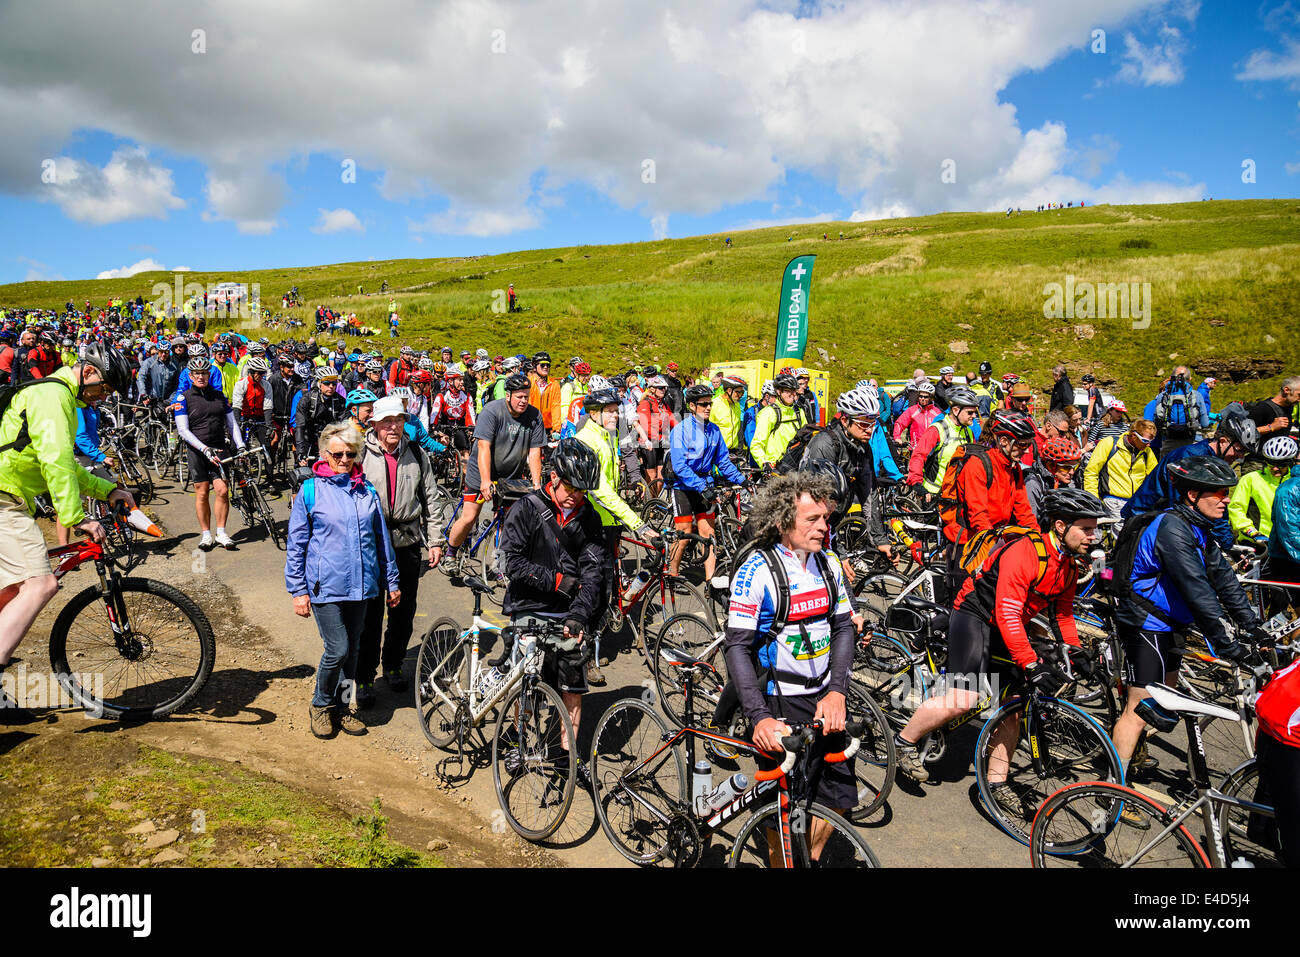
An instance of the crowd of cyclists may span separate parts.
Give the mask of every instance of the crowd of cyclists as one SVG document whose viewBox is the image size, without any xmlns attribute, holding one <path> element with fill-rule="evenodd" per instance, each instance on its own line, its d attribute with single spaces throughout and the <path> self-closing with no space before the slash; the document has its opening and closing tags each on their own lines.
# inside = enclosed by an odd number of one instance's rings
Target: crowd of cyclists
<svg viewBox="0 0 1300 957">
<path fill-rule="evenodd" d="M 103 537 L 82 500 L 134 502 L 139 490 L 116 476 L 99 440 L 103 415 L 167 420 L 184 451 L 202 549 L 237 547 L 229 532 L 231 460 L 251 448 L 291 496 L 284 581 L 296 614 L 315 618 L 324 648 L 309 712 L 314 735 L 363 734 L 379 676 L 393 695 L 410 694 L 406 665 L 422 566 L 438 567 L 455 579 L 495 574 L 505 615 L 518 624 L 554 622 L 567 639 L 548 654 L 544 678 L 560 692 L 576 730 L 583 696 L 617 652 L 608 636 L 623 538 L 654 542 L 676 531 L 665 551 L 670 581 L 694 574 L 720 593 L 731 695 L 760 749 L 777 752 L 793 728 L 816 722 L 829 741 L 844 733 L 856 664 L 883 622 L 854 587 L 870 572 L 923 565 L 938 572 L 932 603 L 946 614 L 946 678 L 892 733 L 901 773 L 926 782 L 925 737 L 979 704 L 978 675 L 1050 695 L 1102 666 L 1075 626 L 1082 583 L 1106 553 L 1124 664 L 1122 710 L 1109 730 L 1127 777 L 1148 767 L 1147 686 L 1175 684 L 1191 640 L 1223 662 L 1248 664 L 1281 654 L 1264 620 L 1300 604 L 1285 584 L 1300 584 L 1300 452 L 1294 420 L 1300 376 L 1287 377 L 1272 398 L 1211 410 L 1213 378 L 1193 386 L 1190 370 L 1178 367 L 1138 416 L 1087 373 L 1077 393 L 1059 365 L 1046 398 L 1015 373 L 919 369 L 891 389 L 863 378 L 822 409 L 807 369 L 792 366 L 757 384 L 720 372 L 640 365 L 596 369 L 578 356 L 494 355 L 484 348 L 363 350 L 356 339 L 271 341 L 232 333 L 164 335 L 121 302 L 101 309 L 4 310 L 0 320 L 0 671 L 55 590 L 43 536 L 32 515 L 44 499 L 62 529 Z M 1284 858 L 1300 862 L 1300 762 L 1296 723 L 1264 721 L 1259 757 L 1279 818 Z M 818 784 L 821 803 L 848 814 L 855 803 L 852 760 Z M 988 783 L 998 801 L 1018 727 L 1009 723 L 994 747 Z M 1243 585 L 1235 561 L 1259 555 L 1269 588 L 1263 610 Z M 1280 669 L 1268 692 L 1300 709 L 1300 670 Z M 502 516 L 494 560 L 481 562 L 486 514 Z M 1060 654 L 1031 639 L 1034 619 L 1046 620 Z M 938 528 L 935 553 L 923 556 L 915 530 Z M 4 707 L 0 721 L 19 721 L 23 709 Z"/>
</svg>

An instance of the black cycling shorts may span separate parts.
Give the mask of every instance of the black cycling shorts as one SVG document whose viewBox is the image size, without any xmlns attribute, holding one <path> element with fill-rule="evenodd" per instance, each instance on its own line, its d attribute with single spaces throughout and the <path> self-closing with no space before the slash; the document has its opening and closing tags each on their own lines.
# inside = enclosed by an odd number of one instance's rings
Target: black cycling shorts
<svg viewBox="0 0 1300 957">
<path fill-rule="evenodd" d="M 671 499 L 674 521 L 685 524 L 693 520 L 713 521 L 715 515 L 715 505 L 706 502 L 701 492 L 690 489 L 676 488 L 671 490 Z"/>
<path fill-rule="evenodd" d="M 450 440 L 451 447 L 459 451 L 468 451 L 470 448 L 470 441 L 471 433 L 463 429 L 453 429 L 447 433 Z"/>
<path fill-rule="evenodd" d="M 211 482 L 217 479 L 225 479 L 220 468 L 210 462 L 207 458 L 191 447 L 187 445 L 186 451 L 191 483 Z M 221 457 L 229 457 L 231 452 L 225 449 L 216 449 Z"/>
<path fill-rule="evenodd" d="M 855 758 L 844 762 L 829 764 L 819 760 L 813 763 L 813 799 L 832 809 L 849 810 L 860 804 L 854 766 Z M 788 722 L 811 722 L 815 716 L 816 706 L 826 692 L 814 694 L 776 697 L 769 695 L 766 699 L 771 714 Z M 845 732 L 819 736 L 812 745 L 814 754 L 819 758 L 828 753 L 842 752 L 850 741 Z M 763 752 L 759 752 L 756 761 L 759 770 L 769 770 L 779 766 L 780 759 L 768 759 Z"/>
<path fill-rule="evenodd" d="M 1143 688 L 1152 683 L 1165 683 L 1168 675 L 1178 670 L 1185 647 L 1185 641 L 1181 634 L 1166 632 L 1139 631 L 1122 628 L 1120 634 L 1125 656 L 1126 679 L 1129 687 Z"/>
<path fill-rule="evenodd" d="M 948 654 L 944 679 L 946 687 L 972 691 L 980 691 L 979 676 L 986 676 L 985 687 L 991 687 L 991 676 L 996 675 L 1000 680 L 1009 682 L 1017 677 L 1018 673 L 999 631 L 978 617 L 956 608 L 951 615 L 948 634 Z"/>
<path fill-rule="evenodd" d="M 638 448 L 638 454 L 642 467 L 646 469 L 656 469 L 660 468 L 665 454 L 665 450 L 658 448 Z"/>
</svg>

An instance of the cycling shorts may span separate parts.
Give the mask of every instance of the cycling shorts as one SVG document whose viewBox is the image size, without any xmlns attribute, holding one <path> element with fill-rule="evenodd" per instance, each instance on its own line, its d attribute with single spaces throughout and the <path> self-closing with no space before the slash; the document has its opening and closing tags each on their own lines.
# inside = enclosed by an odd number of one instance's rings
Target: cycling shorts
<svg viewBox="0 0 1300 957">
<path fill-rule="evenodd" d="M 844 762 L 829 764 L 819 760 L 814 762 L 812 775 L 813 799 L 832 809 L 851 809 L 859 805 L 858 792 L 854 764 L 855 758 Z M 814 719 L 817 704 L 827 692 L 823 691 L 817 694 L 775 697 L 766 697 L 768 707 L 773 716 L 789 722 L 809 723 Z M 829 735 L 818 735 L 812 746 L 814 754 L 819 758 L 825 754 L 843 751 L 849 743 L 849 737 L 843 732 Z M 755 761 L 760 770 L 769 770 L 779 766 L 781 760 L 768 758 L 765 752 L 759 752 Z M 855 717 L 852 713 L 847 713 L 849 718 Z"/>
<path fill-rule="evenodd" d="M 186 451 L 191 483 L 211 482 L 218 479 L 226 480 L 221 468 L 211 463 L 207 458 L 191 447 L 187 445 Z M 217 451 L 221 457 L 229 457 L 231 453 L 228 449 L 218 448 Z"/>
<path fill-rule="evenodd" d="M 715 505 L 706 503 L 702 493 L 691 489 L 679 489 L 671 489 L 671 500 L 673 511 L 674 523 L 688 524 L 692 521 L 701 520 L 711 522 L 715 516 Z"/>
<path fill-rule="evenodd" d="M 657 469 L 661 467 L 666 450 L 658 448 L 639 448 L 637 451 L 642 467 L 646 469 Z"/>
<path fill-rule="evenodd" d="M 951 613 L 948 636 L 948 655 L 944 680 L 946 687 L 974 691 L 980 691 L 979 676 L 997 675 L 1001 681 L 1009 682 L 1017 678 L 1018 673 L 999 631 L 978 617 L 957 608 Z M 986 687 L 991 686 L 991 680 L 986 680 Z"/>
<path fill-rule="evenodd" d="M 1152 683 L 1165 683 L 1168 675 L 1178 670 L 1185 647 L 1184 637 L 1179 633 L 1142 631 L 1120 628 L 1120 637 L 1124 648 L 1126 680 L 1130 687 L 1143 688 Z"/>
<path fill-rule="evenodd" d="M 456 429 L 449 432 L 450 446 L 458 451 L 469 451 L 470 445 L 471 433 L 463 429 Z"/>
</svg>

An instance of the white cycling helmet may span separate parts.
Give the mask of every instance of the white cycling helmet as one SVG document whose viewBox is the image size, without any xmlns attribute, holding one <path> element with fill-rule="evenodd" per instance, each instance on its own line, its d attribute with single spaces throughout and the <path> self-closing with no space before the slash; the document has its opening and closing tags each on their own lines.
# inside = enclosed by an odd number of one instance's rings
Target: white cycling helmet
<svg viewBox="0 0 1300 957">
<path fill-rule="evenodd" d="M 588 381 L 588 389 L 589 393 L 612 389 L 613 387 L 606 378 L 597 374 L 593 374 Z"/>
<path fill-rule="evenodd" d="M 520 360 L 514 356 L 506 357 L 501 364 L 502 371 L 509 372 L 516 370 L 520 367 Z"/>
<path fill-rule="evenodd" d="M 853 419 L 878 417 L 880 413 L 880 404 L 876 395 L 870 390 L 857 388 L 840 394 L 837 400 L 837 412 Z"/>
<path fill-rule="evenodd" d="M 479 360 L 474 363 L 473 370 L 476 373 L 483 372 L 489 370 L 491 366 L 490 362 L 486 360 Z"/>
<path fill-rule="evenodd" d="M 647 383 L 647 388 L 667 388 L 667 381 L 661 376 L 657 375 L 650 378 Z"/>
<path fill-rule="evenodd" d="M 399 399 L 410 400 L 413 396 L 412 390 L 408 387 L 404 386 L 397 386 L 388 390 L 388 395 Z"/>
<path fill-rule="evenodd" d="M 764 381 L 761 387 L 761 395 L 775 395 L 776 393 L 775 387 L 772 380 L 764 380 Z"/>
<path fill-rule="evenodd" d="M 933 395 L 936 391 L 935 386 L 932 382 L 927 381 L 913 385 L 914 391 L 920 394 L 926 394 Z"/>
<path fill-rule="evenodd" d="M 1292 463 L 1300 456 L 1300 443 L 1290 436 L 1275 436 L 1264 442 L 1261 451 L 1262 457 L 1271 464 L 1280 465 Z"/>
</svg>

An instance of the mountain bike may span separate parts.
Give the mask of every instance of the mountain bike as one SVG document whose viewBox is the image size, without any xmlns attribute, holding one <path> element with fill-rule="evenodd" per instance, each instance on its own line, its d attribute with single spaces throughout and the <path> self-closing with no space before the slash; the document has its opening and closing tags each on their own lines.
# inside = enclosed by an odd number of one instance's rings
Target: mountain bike
<svg viewBox="0 0 1300 957">
<path fill-rule="evenodd" d="M 131 564 L 130 555 L 119 555 L 115 542 L 131 543 L 134 536 L 120 507 L 96 516 L 110 533 L 104 544 L 84 541 L 49 550 L 54 575 L 60 579 L 86 562 L 93 561 L 100 581 L 73 596 L 59 613 L 50 632 L 49 655 L 52 670 L 72 700 L 92 714 L 131 722 L 166 716 L 192 702 L 209 679 L 215 662 L 215 636 L 206 615 L 195 601 L 171 585 L 153 579 L 122 577 Z"/>
<path fill-rule="evenodd" d="M 696 800 L 695 743 L 697 738 L 752 756 L 759 754 L 753 743 L 691 726 L 671 730 L 653 708 L 637 698 L 615 702 L 598 720 L 594 733 L 590 767 L 597 814 L 606 837 L 627 860 L 647 866 L 669 861 L 676 867 L 694 866 L 701 859 L 708 837 L 747 811 L 727 861 L 731 867 L 879 867 L 878 860 L 857 830 L 842 815 L 812 799 L 814 770 L 811 745 L 821 728 L 820 722 L 791 724 L 792 734 L 781 738 L 786 755 L 779 768 L 755 773 L 755 784 L 719 806 Z M 682 682 L 689 698 L 695 680 L 710 670 L 708 664 L 684 652 L 670 655 L 674 667 L 682 668 Z M 843 752 L 825 755 L 826 764 L 847 761 L 858 752 L 864 725 L 852 719 L 846 729 L 850 740 Z M 823 835 L 826 843 L 816 855 L 814 844 Z"/>
</svg>

